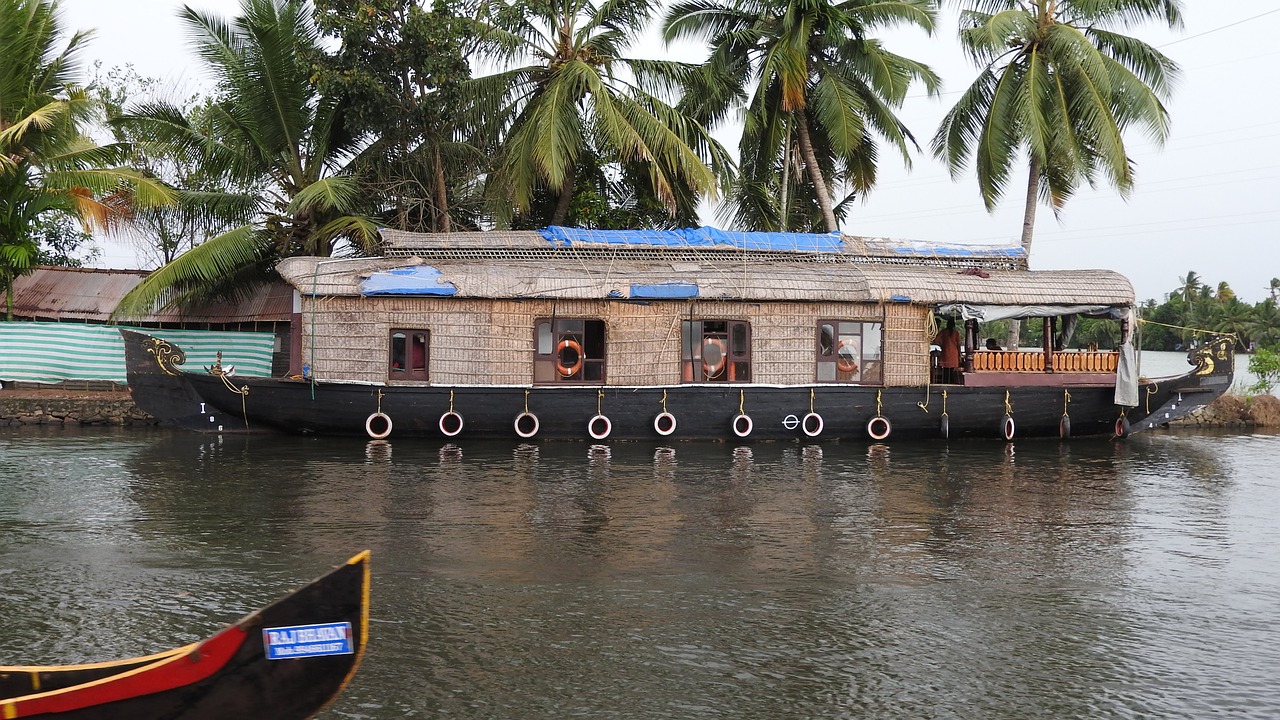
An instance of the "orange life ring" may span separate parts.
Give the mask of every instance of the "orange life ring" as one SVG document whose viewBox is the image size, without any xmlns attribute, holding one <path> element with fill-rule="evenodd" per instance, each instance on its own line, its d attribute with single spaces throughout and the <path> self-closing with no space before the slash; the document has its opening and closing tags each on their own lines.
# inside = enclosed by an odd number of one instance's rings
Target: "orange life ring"
<svg viewBox="0 0 1280 720">
<path fill-rule="evenodd" d="M 724 340 L 714 338 L 704 339 L 702 346 L 702 367 L 705 379 L 712 379 L 718 377 L 724 369 L 727 362 L 727 350 Z M 718 350 L 719 358 L 709 362 L 707 356 L 707 348 L 710 347 Z"/>
<path fill-rule="evenodd" d="M 845 339 L 838 343 L 836 352 L 837 358 L 836 363 L 838 371 L 846 373 L 850 373 L 857 372 L 858 368 L 856 360 L 850 355 L 841 354 L 841 349 L 854 346 L 853 340 Z"/>
<path fill-rule="evenodd" d="M 574 338 L 565 338 L 557 345 L 556 352 L 556 362 L 555 366 L 558 373 L 563 377 L 571 377 L 580 371 L 584 363 L 584 357 L 581 345 Z M 576 354 L 572 364 L 566 364 L 564 357 L 564 351 L 567 349 L 571 350 Z"/>
</svg>

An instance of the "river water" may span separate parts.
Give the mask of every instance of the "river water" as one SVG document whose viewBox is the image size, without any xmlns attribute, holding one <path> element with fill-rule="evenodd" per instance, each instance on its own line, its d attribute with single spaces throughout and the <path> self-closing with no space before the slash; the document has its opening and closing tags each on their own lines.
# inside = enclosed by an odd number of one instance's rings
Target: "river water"
<svg viewBox="0 0 1280 720">
<path fill-rule="evenodd" d="M 0 430 L 0 617 L 3 621 L 2 663 L 62 663 L 137 655 L 199 639 L 366 547 L 373 550 L 373 609 L 369 653 L 351 686 L 323 718 L 1202 718 L 1273 718 L 1280 715 L 1280 565 L 1273 556 L 1280 543 L 1280 435 L 1161 431 L 1113 440 L 796 445 L 624 444 L 385 443 L 71 428 Z"/>
</svg>

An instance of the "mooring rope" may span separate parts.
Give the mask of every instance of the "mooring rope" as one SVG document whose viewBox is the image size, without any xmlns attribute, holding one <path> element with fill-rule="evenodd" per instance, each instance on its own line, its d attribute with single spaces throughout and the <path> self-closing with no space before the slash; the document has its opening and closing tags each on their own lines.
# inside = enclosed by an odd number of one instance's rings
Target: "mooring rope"
<svg viewBox="0 0 1280 720">
<path fill-rule="evenodd" d="M 1196 334 L 1218 335 L 1228 337 L 1235 339 L 1238 337 L 1235 333 L 1183 326 L 1164 323 L 1139 318 L 1138 323 L 1156 325 L 1173 329 L 1186 330 Z"/>
<path fill-rule="evenodd" d="M 250 389 L 247 383 L 244 387 L 238 387 L 232 384 L 225 373 L 219 373 L 218 376 L 226 388 L 232 392 L 240 395 L 242 400 L 242 414 L 246 428 L 249 427 L 247 416 L 247 404 L 246 399 Z"/>
</svg>

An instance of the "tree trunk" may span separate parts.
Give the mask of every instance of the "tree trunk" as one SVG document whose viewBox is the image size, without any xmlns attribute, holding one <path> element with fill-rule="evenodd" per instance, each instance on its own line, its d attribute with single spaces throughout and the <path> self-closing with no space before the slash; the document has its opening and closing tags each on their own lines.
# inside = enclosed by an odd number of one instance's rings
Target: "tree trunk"
<svg viewBox="0 0 1280 720">
<path fill-rule="evenodd" d="M 810 138 L 806 115 L 801 111 L 793 115 L 797 131 L 801 152 L 822 211 L 828 232 L 835 232 L 839 229 L 834 213 L 831 198 L 817 162 Z"/>
<path fill-rule="evenodd" d="M 1038 185 L 1040 165 L 1034 156 L 1031 160 L 1021 240 L 1021 245 L 1026 255 L 1029 263 L 1038 197 Z"/>
<path fill-rule="evenodd" d="M 447 233 L 451 232 L 451 225 L 447 195 L 447 185 L 438 144 L 434 149 L 434 157 L 436 188 L 436 209 L 439 219 L 439 228 L 441 232 Z"/>
<path fill-rule="evenodd" d="M 1039 164 L 1033 156 L 1030 162 L 1029 176 L 1021 240 L 1021 246 L 1027 258 L 1028 266 L 1030 257 L 1038 196 Z M 1021 320 L 1010 320 L 1009 330 L 1006 342 L 1006 349 L 1013 350 L 1019 349 Z"/>
<path fill-rule="evenodd" d="M 574 186 L 575 168 L 571 165 L 566 175 L 552 219 L 552 225 L 564 225 L 570 208 L 573 195 Z"/>
</svg>

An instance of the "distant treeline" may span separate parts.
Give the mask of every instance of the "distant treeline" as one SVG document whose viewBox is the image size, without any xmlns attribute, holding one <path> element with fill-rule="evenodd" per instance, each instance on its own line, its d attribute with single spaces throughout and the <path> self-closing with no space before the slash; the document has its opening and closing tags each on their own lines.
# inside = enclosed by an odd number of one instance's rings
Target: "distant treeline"
<svg viewBox="0 0 1280 720">
<path fill-rule="evenodd" d="M 1215 334 L 1230 334 L 1236 337 L 1238 351 L 1251 351 L 1263 348 L 1280 352 L 1280 277 L 1270 280 L 1270 297 L 1253 305 L 1240 301 L 1226 281 L 1214 285 L 1203 282 L 1197 273 L 1190 272 L 1180 280 L 1179 286 L 1170 290 L 1161 303 L 1149 298 L 1139 306 L 1141 348 L 1146 350 L 1177 351 L 1189 348 L 1195 338 Z M 1107 319 L 1081 318 L 1067 346 L 1071 348 L 1084 348 L 1094 343 L 1101 348 L 1116 348 L 1120 341 L 1121 330 L 1119 321 Z M 1042 344 L 1043 324 L 1037 320 L 1023 321 L 1021 346 L 1035 348 Z M 1007 327 L 1005 320 L 983 325 L 982 337 L 1004 338 Z"/>
<path fill-rule="evenodd" d="M 1280 349 L 1280 277 L 1270 280 L 1270 297 L 1253 305 L 1240 300 L 1226 282 L 1219 282 L 1216 286 L 1203 281 L 1197 273 L 1190 272 L 1180 280 L 1180 285 L 1167 293 L 1162 303 L 1150 298 L 1141 305 L 1142 331 L 1142 347 L 1154 350 L 1178 350 L 1187 347 L 1195 336 L 1207 333 L 1231 334 L 1237 338 L 1237 350 L 1250 350 L 1258 348 Z"/>
</svg>

